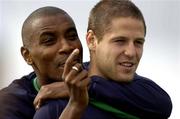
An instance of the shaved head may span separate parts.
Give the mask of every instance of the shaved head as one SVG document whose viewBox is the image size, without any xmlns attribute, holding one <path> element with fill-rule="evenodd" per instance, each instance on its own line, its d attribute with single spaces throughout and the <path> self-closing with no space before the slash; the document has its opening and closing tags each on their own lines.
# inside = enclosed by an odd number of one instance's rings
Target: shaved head
<svg viewBox="0 0 180 119">
<path fill-rule="evenodd" d="M 61 15 L 67 16 L 71 19 L 72 19 L 65 11 L 59 8 L 48 6 L 47 7 L 43 7 L 36 10 L 30 14 L 24 22 L 23 24 L 22 31 L 22 36 L 23 46 L 29 47 L 31 44 L 32 38 L 31 40 L 32 25 L 35 20 L 42 17 L 52 16 Z"/>
<path fill-rule="evenodd" d="M 51 7 L 49 6 L 47 7 L 43 7 L 36 10 L 30 14 L 24 22 L 22 29 L 22 35 L 23 45 L 21 48 L 21 53 L 24 59 L 27 63 L 27 64 L 31 65 L 34 70 L 41 85 L 48 84 L 52 82 L 61 81 L 62 79 L 62 75 L 64 70 L 64 66 L 65 62 L 74 49 L 79 49 L 79 53 L 77 57 L 77 62 L 82 62 L 82 46 L 77 33 L 76 27 L 73 20 L 64 10 L 55 7 Z"/>
</svg>

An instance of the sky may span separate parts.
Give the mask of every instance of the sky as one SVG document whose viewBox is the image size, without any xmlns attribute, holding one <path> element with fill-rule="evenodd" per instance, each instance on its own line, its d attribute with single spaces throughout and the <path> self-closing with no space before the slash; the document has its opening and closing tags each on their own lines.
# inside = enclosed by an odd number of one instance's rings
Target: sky
<svg viewBox="0 0 180 119">
<path fill-rule="evenodd" d="M 147 31 L 146 40 L 144 48 L 144 53 L 139 66 L 137 70 L 137 73 L 143 76 L 147 77 L 151 79 L 163 88 L 170 96 L 172 100 L 173 104 L 173 110 L 170 119 L 180 119 L 180 115 L 178 113 L 178 108 L 180 108 L 180 101 L 179 103 L 180 95 L 180 55 L 180 0 L 132 0 L 140 9 L 144 15 L 147 26 Z M 7 86 L 15 79 L 18 79 L 25 75 L 29 74 L 32 70 L 32 69 L 23 59 L 20 52 L 20 47 L 22 46 L 21 37 L 21 31 L 22 25 L 24 21 L 29 14 L 35 10 L 40 7 L 49 6 L 55 6 L 63 9 L 68 12 L 75 22 L 78 32 L 80 38 L 84 49 L 83 56 L 83 61 L 89 61 L 89 54 L 87 46 L 85 40 L 86 31 L 87 27 L 87 23 L 89 12 L 94 5 L 99 1 L 97 0 L 34 0 L 0 0 L 0 61 L 0 89 Z"/>
</svg>

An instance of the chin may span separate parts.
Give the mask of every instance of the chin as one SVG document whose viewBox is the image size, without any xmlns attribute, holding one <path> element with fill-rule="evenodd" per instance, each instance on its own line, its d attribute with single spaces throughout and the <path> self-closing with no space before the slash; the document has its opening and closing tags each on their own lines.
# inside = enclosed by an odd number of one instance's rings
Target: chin
<svg viewBox="0 0 180 119">
<path fill-rule="evenodd" d="M 131 82 L 133 80 L 134 74 L 133 75 L 129 75 L 119 76 L 120 77 L 116 78 L 117 80 L 115 81 L 122 82 Z"/>
</svg>

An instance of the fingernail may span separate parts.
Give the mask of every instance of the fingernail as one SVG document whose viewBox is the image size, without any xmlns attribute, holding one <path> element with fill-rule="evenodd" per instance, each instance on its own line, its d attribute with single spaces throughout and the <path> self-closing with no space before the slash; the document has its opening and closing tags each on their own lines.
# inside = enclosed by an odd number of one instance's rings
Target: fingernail
<svg viewBox="0 0 180 119">
<path fill-rule="evenodd" d="M 79 49 L 77 48 L 73 50 L 73 53 L 78 53 L 79 51 Z"/>
</svg>

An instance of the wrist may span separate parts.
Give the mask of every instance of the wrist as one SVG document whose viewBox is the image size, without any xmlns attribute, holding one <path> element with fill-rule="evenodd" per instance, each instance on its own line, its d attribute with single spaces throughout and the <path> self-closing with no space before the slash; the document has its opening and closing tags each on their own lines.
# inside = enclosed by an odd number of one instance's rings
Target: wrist
<svg viewBox="0 0 180 119">
<path fill-rule="evenodd" d="M 69 101 L 68 106 L 67 104 L 67 108 L 69 108 L 69 110 L 72 110 L 70 111 L 76 114 L 82 114 L 85 110 L 87 106 L 88 105 L 83 105 L 83 104 Z"/>
<path fill-rule="evenodd" d="M 78 107 L 78 105 L 74 104 L 68 103 L 66 107 L 60 116 L 59 119 L 68 119 L 66 118 L 71 119 L 80 119 L 83 114 L 85 110 L 85 108 L 81 109 L 83 108 Z"/>
</svg>

